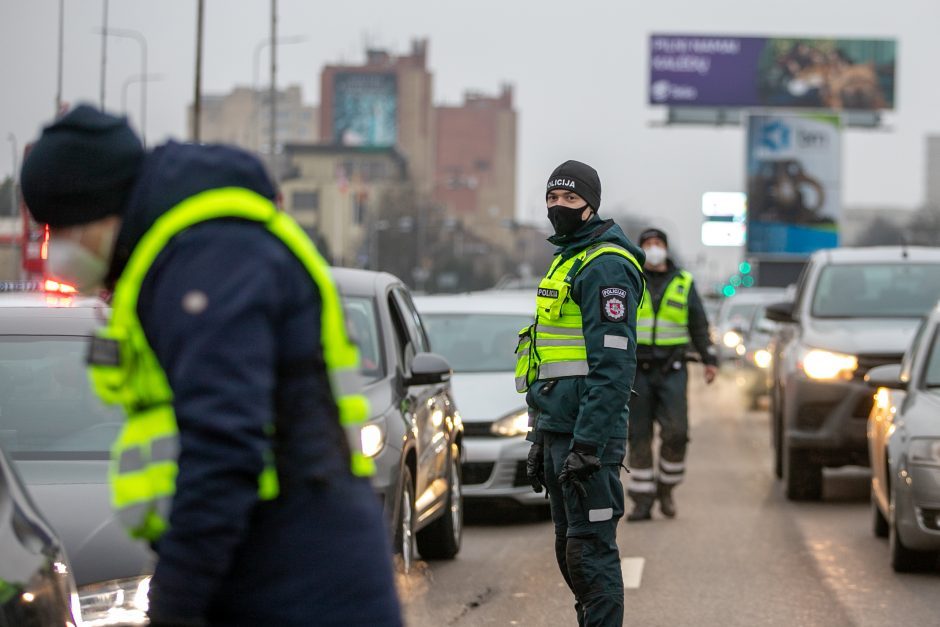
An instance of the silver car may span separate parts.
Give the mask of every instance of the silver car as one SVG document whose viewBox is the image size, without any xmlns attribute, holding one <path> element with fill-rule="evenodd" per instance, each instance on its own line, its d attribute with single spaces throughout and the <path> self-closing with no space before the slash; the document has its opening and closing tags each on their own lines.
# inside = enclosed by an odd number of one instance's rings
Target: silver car
<svg viewBox="0 0 940 627">
<path fill-rule="evenodd" d="M 877 390 L 868 422 L 867 435 L 872 472 L 871 489 L 873 528 L 876 535 L 889 538 L 891 566 L 898 572 L 915 571 L 934 567 L 940 554 L 940 417 L 940 307 L 936 307 L 925 317 L 901 363 L 880 366 L 869 371 L 865 380 Z"/>
<path fill-rule="evenodd" d="M 529 427 L 525 397 L 515 391 L 514 376 L 515 360 L 514 353 L 519 330 L 531 324 L 535 307 L 533 291 L 495 290 L 472 293 L 418 297 L 415 301 L 429 335 L 432 349 L 446 358 L 453 368 L 452 386 L 464 426 L 465 459 L 462 465 L 464 498 L 505 498 L 524 504 L 544 504 L 544 496 L 534 492 L 525 474 L 525 460 L 531 444 L 524 439 Z"/>
</svg>

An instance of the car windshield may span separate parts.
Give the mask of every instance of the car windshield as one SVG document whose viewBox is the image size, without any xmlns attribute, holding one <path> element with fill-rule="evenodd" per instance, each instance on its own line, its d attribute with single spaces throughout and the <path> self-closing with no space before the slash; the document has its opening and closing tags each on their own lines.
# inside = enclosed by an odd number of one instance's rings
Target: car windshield
<svg viewBox="0 0 940 627">
<path fill-rule="evenodd" d="M 445 314 L 422 314 L 430 339 L 432 350 L 446 358 L 455 372 L 512 372 L 516 366 L 514 353 L 518 338 L 518 331 L 532 323 L 532 316 L 519 314 L 473 314 L 449 313 Z"/>
<path fill-rule="evenodd" d="M 357 344 L 360 352 L 360 372 L 366 383 L 372 382 L 380 379 L 384 376 L 384 371 L 380 340 L 381 336 L 378 325 L 375 306 L 373 299 L 368 297 L 355 297 L 347 296 L 343 298 L 347 329 L 351 339 Z"/>
<path fill-rule="evenodd" d="M 85 369 L 86 337 L 0 336 L 0 443 L 15 458 L 49 458 L 64 457 L 98 459 L 105 458 L 123 423 L 123 415 L 120 409 L 103 405 L 91 390 Z"/>
<path fill-rule="evenodd" d="M 755 303 L 742 303 L 734 304 L 730 303 L 726 306 L 722 326 L 723 328 L 738 327 L 743 329 L 747 327 L 758 305 Z"/>
<path fill-rule="evenodd" d="M 924 377 L 924 385 L 929 388 L 940 389 L 940 329 L 935 329 L 933 335 L 932 342 L 926 366 Z"/>
<path fill-rule="evenodd" d="M 939 264 L 909 263 L 892 263 L 888 264 L 853 264 L 831 265 L 822 270 L 815 291 L 812 306 L 812 316 L 824 318 L 914 318 L 923 316 L 937 301 L 940 294 L 940 268 Z"/>
</svg>

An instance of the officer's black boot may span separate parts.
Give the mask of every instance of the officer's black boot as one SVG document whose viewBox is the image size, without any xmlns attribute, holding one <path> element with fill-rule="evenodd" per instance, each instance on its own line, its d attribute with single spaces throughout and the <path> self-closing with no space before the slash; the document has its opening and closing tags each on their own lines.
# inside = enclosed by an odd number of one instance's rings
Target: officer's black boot
<svg viewBox="0 0 940 627">
<path fill-rule="evenodd" d="M 632 511 L 625 519 L 629 522 L 634 522 L 648 520 L 652 519 L 652 510 L 655 500 L 654 494 L 630 494 L 631 499 L 634 501 L 634 507 Z"/>
<path fill-rule="evenodd" d="M 663 515 L 668 518 L 674 518 L 677 514 L 675 503 L 672 497 L 672 493 L 673 485 L 660 483 L 658 486 L 658 496 L 660 503 L 660 509 Z"/>
</svg>

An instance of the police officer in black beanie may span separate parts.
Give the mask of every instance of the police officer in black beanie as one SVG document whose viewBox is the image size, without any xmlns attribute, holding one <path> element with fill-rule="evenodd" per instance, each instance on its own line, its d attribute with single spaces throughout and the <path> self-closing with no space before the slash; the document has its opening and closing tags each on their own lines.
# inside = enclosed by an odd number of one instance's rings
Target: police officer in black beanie
<svg viewBox="0 0 940 627">
<path fill-rule="evenodd" d="M 566 161 L 553 171 L 546 186 L 547 215 L 556 233 L 548 240 L 557 247 L 554 260 L 537 290 L 535 322 L 520 335 L 516 376 L 517 390 L 525 393 L 533 428 L 527 437 L 532 442 L 526 472 L 536 492 L 547 489 L 555 530 L 555 553 L 561 573 L 575 597 L 578 625 L 619 626 L 623 621 L 623 584 L 616 535 L 617 522 L 625 513 L 620 471 L 625 452 L 629 396 L 635 371 L 636 310 L 644 288 L 641 268 L 645 257 L 612 220 L 603 220 L 597 215 L 601 202 L 601 184 L 595 169 L 579 161 Z"/>
<path fill-rule="evenodd" d="M 95 389 L 107 402 L 120 402 L 129 418 L 114 445 L 110 476 L 116 517 L 134 537 L 149 541 L 158 557 L 148 593 L 150 627 L 361 625 L 399 627 L 402 621 L 393 578 L 390 547 L 380 505 L 368 479 L 369 465 L 357 451 L 359 434 L 343 426 L 358 419 L 339 401 L 367 405 L 356 391 L 337 384 L 337 376 L 356 369 L 356 352 L 345 335 L 340 301 L 328 269 L 300 228 L 274 206 L 275 188 L 259 159 L 234 147 L 167 142 L 146 154 L 125 120 L 82 105 L 44 129 L 23 166 L 22 192 L 35 219 L 50 224 L 49 270 L 85 292 L 114 283 L 110 321 L 93 342 L 88 357 Z"/>
</svg>

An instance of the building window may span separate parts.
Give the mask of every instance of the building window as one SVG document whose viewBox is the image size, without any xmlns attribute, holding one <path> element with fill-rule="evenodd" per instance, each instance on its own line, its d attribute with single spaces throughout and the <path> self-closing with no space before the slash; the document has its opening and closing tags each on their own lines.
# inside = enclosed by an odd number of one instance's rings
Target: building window
<svg viewBox="0 0 940 627">
<path fill-rule="evenodd" d="M 487 160 L 475 160 L 475 167 L 477 171 L 482 172 L 488 171 L 490 168 L 490 162 Z"/>
<path fill-rule="evenodd" d="M 319 210 L 319 191 L 294 191 L 292 195 L 292 208 L 295 210 Z"/>
</svg>

